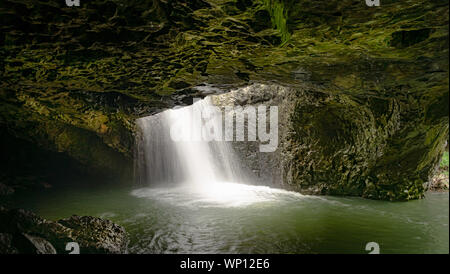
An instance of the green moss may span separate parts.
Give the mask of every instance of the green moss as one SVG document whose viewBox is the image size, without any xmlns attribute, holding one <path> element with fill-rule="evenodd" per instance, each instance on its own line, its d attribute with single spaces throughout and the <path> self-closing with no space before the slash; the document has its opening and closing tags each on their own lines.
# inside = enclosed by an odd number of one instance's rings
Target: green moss
<svg viewBox="0 0 450 274">
<path fill-rule="evenodd" d="M 269 12 L 271 16 L 272 22 L 274 26 L 279 32 L 281 36 L 282 42 L 285 43 L 289 40 L 290 36 L 290 34 L 287 25 L 287 21 L 288 9 L 283 0 L 263 0 L 266 8 Z"/>
<path fill-rule="evenodd" d="M 443 168 L 447 168 L 448 170 L 449 166 L 449 152 L 447 151 L 445 152 L 444 153 L 442 159 L 440 163 L 440 167 Z"/>
</svg>

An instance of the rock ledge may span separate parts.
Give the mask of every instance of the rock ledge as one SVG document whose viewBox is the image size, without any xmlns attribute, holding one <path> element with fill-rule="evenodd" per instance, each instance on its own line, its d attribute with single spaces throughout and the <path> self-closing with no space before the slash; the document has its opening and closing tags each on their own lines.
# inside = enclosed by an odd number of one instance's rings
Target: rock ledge
<svg viewBox="0 0 450 274">
<path fill-rule="evenodd" d="M 90 216 L 78 216 L 74 215 L 69 218 L 63 219 L 56 222 L 44 219 L 29 211 L 22 209 L 7 209 L 0 206 L 0 254 L 24 253 L 27 254 L 53 254 L 57 253 L 68 254 L 70 250 L 66 251 L 66 245 L 70 242 L 76 242 L 79 246 L 80 254 L 92 254 L 96 253 L 107 254 L 112 254 L 127 253 L 128 238 L 125 230 L 120 226 L 108 220 Z"/>
</svg>

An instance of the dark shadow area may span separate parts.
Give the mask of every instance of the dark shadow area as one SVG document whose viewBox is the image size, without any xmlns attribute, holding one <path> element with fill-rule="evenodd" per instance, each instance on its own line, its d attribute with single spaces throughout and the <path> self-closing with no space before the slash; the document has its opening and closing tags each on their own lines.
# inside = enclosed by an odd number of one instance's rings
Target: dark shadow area
<svg viewBox="0 0 450 274">
<path fill-rule="evenodd" d="M 11 194 L 17 191 L 26 190 L 43 189 L 74 184 L 83 185 L 118 183 L 120 180 L 106 174 L 101 174 L 97 171 L 93 170 L 70 157 L 65 152 L 57 152 L 43 149 L 32 143 L 26 140 L 17 138 L 10 134 L 6 128 L 0 127 L 0 145 L 1 149 L 0 182 L 0 190 L 6 194 Z"/>
</svg>

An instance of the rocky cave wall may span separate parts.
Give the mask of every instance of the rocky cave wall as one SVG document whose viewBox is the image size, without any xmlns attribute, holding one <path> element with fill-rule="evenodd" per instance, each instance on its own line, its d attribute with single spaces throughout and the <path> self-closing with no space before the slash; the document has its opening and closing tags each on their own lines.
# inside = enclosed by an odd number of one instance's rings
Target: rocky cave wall
<svg viewBox="0 0 450 274">
<path fill-rule="evenodd" d="M 402 200 L 421 197 L 427 181 L 443 151 L 443 144 L 448 138 L 448 0 L 383 0 L 381 7 L 368 8 L 362 0 L 311 1 L 271 0 L 161 0 L 133 1 L 103 0 L 81 1 L 81 7 L 66 7 L 64 1 L 50 0 L 4 0 L 0 6 L 1 29 L 0 36 L 0 126 L 7 135 L 53 153 L 58 153 L 77 161 L 77 168 L 95 173 L 104 172 L 115 177 L 131 178 L 132 172 L 134 119 L 177 105 L 191 103 L 192 97 L 203 96 L 202 87 L 209 85 L 227 91 L 256 83 L 278 86 L 274 90 L 287 90 L 286 120 L 288 125 L 279 160 L 279 173 L 292 188 L 311 193 L 360 195 L 373 198 Z"/>
<path fill-rule="evenodd" d="M 401 119 L 412 112 L 425 111 L 419 106 L 412 110 L 406 108 L 394 98 L 383 101 L 375 99 L 360 101 L 343 94 L 333 95 L 303 87 L 292 88 L 274 85 L 255 84 L 244 88 L 236 89 L 228 93 L 214 96 L 213 102 L 219 107 L 230 106 L 278 106 L 279 145 L 275 152 L 260 152 L 260 142 L 234 141 L 233 147 L 245 164 L 262 183 L 283 187 L 308 194 L 352 195 L 375 199 L 394 200 L 407 200 L 421 198 L 429 185 L 430 179 L 438 164 L 448 140 L 448 125 L 444 120 L 435 124 L 423 124 L 423 120 L 419 119 L 406 123 Z M 248 134 L 248 121 L 245 125 L 245 134 Z"/>
</svg>

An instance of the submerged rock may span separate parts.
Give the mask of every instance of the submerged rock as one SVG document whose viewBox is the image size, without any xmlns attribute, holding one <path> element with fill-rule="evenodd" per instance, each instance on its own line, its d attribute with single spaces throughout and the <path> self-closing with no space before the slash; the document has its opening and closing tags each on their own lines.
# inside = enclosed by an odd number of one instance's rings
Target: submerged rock
<svg viewBox="0 0 450 274">
<path fill-rule="evenodd" d="M 75 216 L 55 222 L 44 219 L 29 211 L 21 209 L 10 209 L 0 208 L 0 253 L 4 254 L 15 253 L 51 254 L 60 253 L 67 254 L 66 245 L 71 242 L 78 243 L 80 250 L 80 254 L 103 253 L 127 253 L 128 238 L 124 229 L 111 221 L 89 216 Z"/>
</svg>

